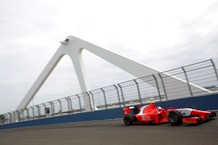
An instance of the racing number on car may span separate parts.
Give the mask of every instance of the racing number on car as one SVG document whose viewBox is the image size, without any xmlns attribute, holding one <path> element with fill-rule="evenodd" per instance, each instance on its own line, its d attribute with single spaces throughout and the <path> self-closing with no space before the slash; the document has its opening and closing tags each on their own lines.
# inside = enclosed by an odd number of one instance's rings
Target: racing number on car
<svg viewBox="0 0 218 145">
<path fill-rule="evenodd" d="M 150 120 L 151 119 L 150 116 L 142 116 L 142 120 Z"/>
</svg>

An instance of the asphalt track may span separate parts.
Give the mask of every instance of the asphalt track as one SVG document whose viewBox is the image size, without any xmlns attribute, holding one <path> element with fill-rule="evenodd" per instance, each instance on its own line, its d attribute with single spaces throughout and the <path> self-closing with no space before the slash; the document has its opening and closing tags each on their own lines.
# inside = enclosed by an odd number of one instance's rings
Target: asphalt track
<svg viewBox="0 0 218 145">
<path fill-rule="evenodd" d="M 218 118 L 215 119 L 196 126 L 185 125 L 177 126 L 170 126 L 169 124 L 153 125 L 142 125 L 124 126 L 121 119 L 106 121 L 101 121 L 81 123 L 67 124 L 46 126 L 25 128 L 6 130 L 0 130 L 0 145 L 218 145 Z"/>
</svg>

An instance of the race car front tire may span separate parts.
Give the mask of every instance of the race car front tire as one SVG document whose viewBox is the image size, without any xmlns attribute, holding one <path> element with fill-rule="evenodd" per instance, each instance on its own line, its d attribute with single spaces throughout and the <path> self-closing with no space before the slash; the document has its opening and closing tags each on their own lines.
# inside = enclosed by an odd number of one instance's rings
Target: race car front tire
<svg viewBox="0 0 218 145">
<path fill-rule="evenodd" d="M 171 122 L 171 125 L 176 126 L 177 125 L 181 125 L 182 123 L 182 116 L 180 112 L 176 110 L 172 110 L 174 111 L 170 111 L 168 114 L 168 119 L 170 124 Z"/>
<path fill-rule="evenodd" d="M 134 124 L 132 123 L 136 121 L 136 117 L 132 115 L 127 115 L 125 116 L 124 116 L 123 120 L 125 125 L 128 126 Z"/>
<path fill-rule="evenodd" d="M 210 116 L 209 114 L 209 119 L 213 119 L 213 118 L 217 117 L 216 112 L 211 112 Z"/>
</svg>

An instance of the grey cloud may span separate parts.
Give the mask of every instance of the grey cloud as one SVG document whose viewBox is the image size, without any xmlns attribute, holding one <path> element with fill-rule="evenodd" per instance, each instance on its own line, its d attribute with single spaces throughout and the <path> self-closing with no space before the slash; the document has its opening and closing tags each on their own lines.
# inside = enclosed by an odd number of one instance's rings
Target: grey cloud
<svg viewBox="0 0 218 145">
<path fill-rule="evenodd" d="M 188 64 L 207 59 L 214 58 L 218 57 L 218 41 L 217 43 L 218 35 L 218 11 L 217 6 L 218 8 L 218 2 L 211 4 L 211 6 L 200 16 L 194 18 L 194 19 L 183 21 L 180 25 L 180 34 L 179 36 L 181 41 L 178 42 L 178 44 L 166 48 L 166 46 L 154 46 L 154 48 L 158 50 L 159 51 L 155 54 L 148 55 L 147 59 L 142 59 L 142 61 L 148 64 L 157 68 L 162 68 L 160 69 L 165 70 L 183 65 Z"/>
</svg>

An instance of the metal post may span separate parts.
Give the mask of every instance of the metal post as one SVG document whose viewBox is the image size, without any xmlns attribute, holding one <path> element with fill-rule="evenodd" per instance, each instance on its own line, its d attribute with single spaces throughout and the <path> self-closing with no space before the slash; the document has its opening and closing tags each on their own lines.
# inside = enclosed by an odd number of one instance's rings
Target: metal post
<svg viewBox="0 0 218 145">
<path fill-rule="evenodd" d="M 8 124 L 9 118 L 9 117 L 8 113 L 5 113 L 6 117 L 5 116 L 6 120 L 5 118 L 5 124 Z"/>
<path fill-rule="evenodd" d="M 213 60 L 211 58 L 210 60 L 213 66 L 214 70 L 217 80 L 218 82 L 218 72 L 217 72 L 215 64 Z"/>
<path fill-rule="evenodd" d="M 70 97 L 66 97 L 69 99 L 70 107 L 70 111 L 74 110 L 73 109 L 72 105 L 72 101 Z"/>
<path fill-rule="evenodd" d="M 80 97 L 77 93 L 76 95 L 79 101 L 80 112 L 82 112 L 82 111 L 81 98 Z"/>
<path fill-rule="evenodd" d="M 19 109 L 21 110 L 18 110 L 19 114 L 18 120 L 20 121 L 18 122 L 23 121 L 24 121 L 24 113 L 23 109 Z"/>
<path fill-rule="evenodd" d="M 96 108 L 95 103 L 95 101 L 93 93 L 90 91 L 88 92 L 91 94 L 93 106 L 94 107 L 93 109 L 95 112 L 95 106 Z"/>
<path fill-rule="evenodd" d="M 11 123 L 15 122 L 14 121 L 14 112 L 13 111 L 11 112 L 12 116 Z"/>
<path fill-rule="evenodd" d="M 50 104 L 51 110 L 51 115 L 53 115 L 53 110 L 52 107 L 53 109 L 52 104 L 51 102 L 47 102 Z"/>
<path fill-rule="evenodd" d="M 88 92 L 85 92 L 85 93 L 87 96 L 89 100 L 90 108 L 91 111 L 93 111 L 91 100 L 90 96 Z"/>
<path fill-rule="evenodd" d="M 160 91 L 160 90 L 157 80 L 156 76 L 153 74 L 152 75 L 155 80 L 156 85 L 159 97 L 159 98 L 162 103 L 162 97 Z"/>
<path fill-rule="evenodd" d="M 69 101 L 67 97 L 64 98 L 66 99 L 68 106 L 68 111 L 70 111 L 70 108 Z"/>
<path fill-rule="evenodd" d="M 187 83 L 188 87 L 191 97 L 193 97 L 193 93 L 191 89 L 191 88 L 187 74 L 187 73 L 184 67 L 181 67 L 185 75 L 185 76 Z"/>
<path fill-rule="evenodd" d="M 121 95 L 123 102 L 124 107 L 125 106 L 125 102 L 123 93 L 122 86 L 119 84 L 117 84 L 120 89 L 121 93 Z"/>
<path fill-rule="evenodd" d="M 18 122 L 20 122 L 20 113 L 17 109 L 16 111 L 17 115 L 16 116 Z"/>
<path fill-rule="evenodd" d="M 41 113 L 39 105 L 36 105 L 36 106 L 38 110 L 38 117 L 42 116 L 41 115 Z"/>
<path fill-rule="evenodd" d="M 21 122 L 23 117 L 23 112 L 21 108 L 20 110 L 18 110 L 20 118 L 19 116 L 19 119 Z"/>
<path fill-rule="evenodd" d="M 34 108 L 35 107 L 30 107 L 32 108 L 33 118 L 34 120 L 34 113 L 35 115 Z"/>
<path fill-rule="evenodd" d="M 159 78 L 160 77 L 163 88 L 166 99 L 167 102 L 168 98 L 165 86 L 163 79 L 160 73 L 158 73 Z"/>
<path fill-rule="evenodd" d="M 106 109 L 108 108 L 106 97 L 105 90 L 104 92 L 103 88 L 100 88 L 100 89 L 103 93 L 104 101 Z"/>
<path fill-rule="evenodd" d="M 29 112 L 28 108 L 25 108 L 26 111 L 27 109 L 27 120 L 29 120 Z"/>
<path fill-rule="evenodd" d="M 16 122 L 16 113 L 17 112 L 13 111 L 13 122 Z"/>
<path fill-rule="evenodd" d="M 60 112 L 62 116 L 62 104 L 59 98 L 58 100 L 60 107 Z"/>
<path fill-rule="evenodd" d="M 139 98 L 140 104 L 142 104 L 142 100 L 140 91 L 138 82 L 134 79 L 132 80 L 135 82 L 137 89 Z"/>
<path fill-rule="evenodd" d="M 13 122 L 16 122 L 16 113 L 17 112 L 13 111 Z"/>
<path fill-rule="evenodd" d="M 20 114 L 20 121 L 23 121 L 24 120 L 24 116 L 23 109 L 21 109 L 19 110 Z"/>
<path fill-rule="evenodd" d="M 70 101 L 68 97 L 65 97 L 65 98 L 67 101 L 68 107 L 68 111 L 71 111 L 70 106 Z"/>
<path fill-rule="evenodd" d="M 44 111 L 45 113 L 44 113 L 46 117 L 47 112 L 46 114 L 46 106 L 45 103 L 42 103 L 43 107 L 44 105 Z"/>
<path fill-rule="evenodd" d="M 55 114 L 55 106 L 53 101 L 51 101 L 52 106 L 52 110 L 54 116 Z"/>
<path fill-rule="evenodd" d="M 9 113 L 8 113 L 10 117 L 9 122 L 10 123 L 12 123 L 12 115 L 10 111 Z"/>
<path fill-rule="evenodd" d="M 8 115 L 9 114 L 5 113 L 4 116 L 3 120 L 4 118 L 3 123 L 3 124 L 7 124 L 6 119 L 7 121 Z"/>
<path fill-rule="evenodd" d="M 118 88 L 115 84 L 114 86 L 115 88 L 117 93 L 119 104 L 120 108 L 121 106 L 120 96 L 119 93 Z"/>
<path fill-rule="evenodd" d="M 7 114 L 1 114 L 0 116 L 1 116 L 0 120 L 2 121 L 2 124 L 6 124 L 6 119 L 7 115 L 6 117 Z M 1 122 L 0 124 L 1 126 Z"/>
</svg>

